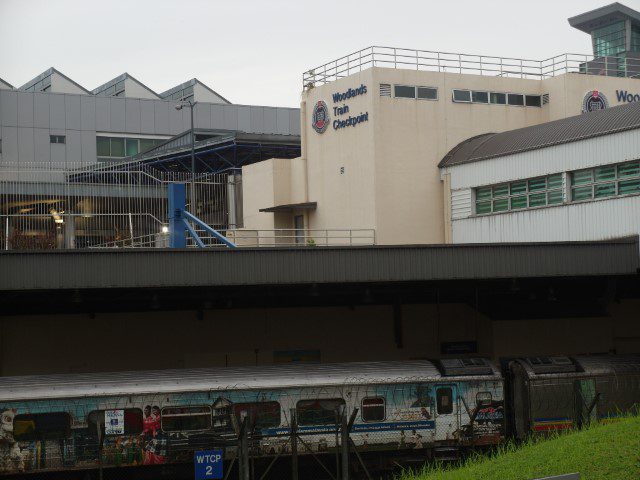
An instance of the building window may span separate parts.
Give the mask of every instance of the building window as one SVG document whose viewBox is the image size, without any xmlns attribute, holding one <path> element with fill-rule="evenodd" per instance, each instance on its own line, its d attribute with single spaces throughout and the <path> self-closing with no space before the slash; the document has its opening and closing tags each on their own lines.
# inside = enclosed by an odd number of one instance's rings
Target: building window
<svg viewBox="0 0 640 480">
<path fill-rule="evenodd" d="M 55 144 L 65 144 L 66 142 L 66 136 L 62 135 L 50 135 L 50 143 Z"/>
<path fill-rule="evenodd" d="M 161 429 L 166 432 L 183 431 L 193 431 L 206 430 L 211 428 L 212 421 L 211 412 L 211 408 L 207 406 L 196 406 L 192 407 L 167 407 L 162 409 L 161 416 Z"/>
<path fill-rule="evenodd" d="M 45 92 L 50 91 L 51 87 L 51 75 L 46 77 L 25 88 L 24 87 L 24 91 L 37 92 Z"/>
<path fill-rule="evenodd" d="M 433 87 L 418 86 L 400 85 L 394 85 L 394 96 L 397 98 L 406 98 L 428 100 L 438 100 L 437 88 Z M 382 90 L 381 91 L 381 97 L 382 95 Z"/>
<path fill-rule="evenodd" d="M 336 423 L 336 410 L 341 406 L 345 406 L 345 400 L 339 399 L 322 399 L 302 400 L 297 402 L 296 407 L 299 425 L 323 425 Z"/>
<path fill-rule="evenodd" d="M 594 52 L 596 57 L 609 56 L 614 56 L 623 53 L 625 50 L 625 21 L 621 21 L 610 25 L 593 30 L 592 35 L 594 47 Z"/>
<path fill-rule="evenodd" d="M 444 414 L 449 414 L 453 413 L 453 397 L 452 388 L 448 387 L 438 388 L 436 392 L 437 413 L 441 415 Z"/>
<path fill-rule="evenodd" d="M 489 93 L 484 91 L 472 91 L 472 102 L 475 103 L 485 103 L 483 104 L 489 103 Z"/>
<path fill-rule="evenodd" d="M 469 90 L 455 90 L 454 88 L 453 93 L 453 101 L 456 102 L 470 103 L 471 101 L 471 91 Z"/>
<path fill-rule="evenodd" d="M 508 105 L 517 106 L 524 106 L 524 95 L 520 94 L 511 94 L 511 93 L 507 95 L 507 101 Z"/>
<path fill-rule="evenodd" d="M 127 409 L 124 409 L 124 435 L 139 435 L 143 430 L 143 415 L 142 410 L 135 408 L 131 408 Z M 97 435 L 97 429 L 99 424 L 102 434 L 104 436 L 105 428 L 105 410 L 93 410 L 87 417 L 87 422 L 90 435 Z"/>
<path fill-rule="evenodd" d="M 415 90 L 415 86 L 394 85 L 394 96 L 397 98 L 410 98 L 414 99 L 416 96 Z"/>
<path fill-rule="evenodd" d="M 540 95 L 526 95 L 525 98 L 525 105 L 528 107 L 541 107 L 542 105 L 542 99 Z"/>
<path fill-rule="evenodd" d="M 108 137 L 96 136 L 96 148 L 98 160 L 104 161 L 109 160 L 119 159 L 136 155 L 145 152 L 166 141 L 166 139 L 134 138 L 114 137 Z"/>
<path fill-rule="evenodd" d="M 93 93 L 98 96 L 124 96 L 125 92 L 125 82 L 126 81 L 122 80 L 118 82 L 107 86 L 101 90 L 97 90 Z"/>
<path fill-rule="evenodd" d="M 480 215 L 552 205 L 562 203 L 564 199 L 562 173 L 548 176 L 477 188 L 475 190 L 476 214 Z"/>
<path fill-rule="evenodd" d="M 57 412 L 55 413 L 25 414 L 15 415 L 13 422 L 13 436 L 16 441 L 31 441 L 66 438 L 70 436 L 71 426 L 71 418 L 69 414 L 65 412 Z"/>
<path fill-rule="evenodd" d="M 384 421 L 386 416 L 385 409 L 385 399 L 382 397 L 363 398 L 361 406 L 362 408 L 361 416 L 363 421 L 368 422 L 375 422 Z"/>
<path fill-rule="evenodd" d="M 436 100 L 438 99 L 437 88 L 431 87 L 424 87 L 418 86 L 417 89 L 417 98 L 419 99 L 430 100 Z"/>
<path fill-rule="evenodd" d="M 571 197 L 572 201 L 579 201 L 640 193 L 640 160 L 630 162 L 626 162 L 621 164 L 603 166 L 591 169 L 582 170 L 571 172 Z"/>
<path fill-rule="evenodd" d="M 259 429 L 274 428 L 280 426 L 281 420 L 281 407 L 279 403 L 275 401 L 263 402 L 243 403 L 233 404 L 233 411 L 240 425 L 243 419 L 248 417 L 248 425 L 253 429 Z"/>
<path fill-rule="evenodd" d="M 492 92 L 490 94 L 490 104 L 506 105 L 506 93 Z"/>
<path fill-rule="evenodd" d="M 166 97 L 164 97 L 172 100 L 185 101 L 193 100 L 194 96 L 194 89 L 193 85 L 186 87 L 171 94 Z"/>
</svg>

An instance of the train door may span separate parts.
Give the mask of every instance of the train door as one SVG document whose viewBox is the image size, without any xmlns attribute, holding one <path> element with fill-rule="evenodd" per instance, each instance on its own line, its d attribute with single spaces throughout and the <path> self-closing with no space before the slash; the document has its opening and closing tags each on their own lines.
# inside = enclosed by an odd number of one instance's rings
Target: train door
<svg viewBox="0 0 640 480">
<path fill-rule="evenodd" d="M 579 427 L 597 419 L 597 396 L 595 379 L 592 378 L 588 379 L 579 379 L 575 381 L 576 393 L 576 417 L 575 424 Z"/>
<path fill-rule="evenodd" d="M 444 385 L 435 385 L 436 409 L 435 408 L 436 428 L 436 440 L 444 440 L 455 439 L 454 434 L 459 428 L 459 404 L 457 388 L 456 384 L 448 384 Z"/>
</svg>

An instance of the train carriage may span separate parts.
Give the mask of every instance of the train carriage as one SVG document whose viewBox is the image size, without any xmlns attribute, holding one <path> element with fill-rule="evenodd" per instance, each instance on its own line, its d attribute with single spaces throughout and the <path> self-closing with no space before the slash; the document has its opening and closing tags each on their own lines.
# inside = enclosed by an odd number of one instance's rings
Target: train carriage
<svg viewBox="0 0 640 480">
<path fill-rule="evenodd" d="M 374 450 L 392 453 L 411 451 L 426 455 L 433 448 L 498 444 L 504 437 L 504 405 L 502 376 L 491 363 L 483 359 L 448 359 L 436 364 L 426 361 L 349 363 L 345 364 L 301 364 L 232 368 L 61 375 L 0 378 L 0 409 L 2 416 L 0 439 L 0 473 L 96 468 L 101 461 L 103 466 L 152 465 L 190 461 L 195 450 L 226 444 L 237 432 L 239 423 L 246 419 L 255 442 L 254 455 L 271 455 L 287 451 L 291 416 L 296 415 L 298 430 L 313 452 L 331 451 L 336 445 L 336 412 L 358 412 L 352 431 L 352 438 L 362 451 Z M 235 454 L 232 447 L 226 454 Z"/>
</svg>

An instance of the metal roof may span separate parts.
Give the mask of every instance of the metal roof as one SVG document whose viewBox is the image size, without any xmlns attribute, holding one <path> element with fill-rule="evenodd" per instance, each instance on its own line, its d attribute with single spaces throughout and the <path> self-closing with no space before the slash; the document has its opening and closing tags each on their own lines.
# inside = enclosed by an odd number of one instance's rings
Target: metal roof
<svg viewBox="0 0 640 480">
<path fill-rule="evenodd" d="M 629 354 L 625 355 L 603 355 L 581 356 L 573 357 L 573 360 L 581 367 L 583 371 L 573 371 L 550 373 L 536 373 L 532 367 L 523 359 L 516 359 L 522 365 L 529 378 L 535 378 L 540 376 L 545 378 L 556 375 L 576 377 L 582 377 L 585 375 L 603 375 L 636 374 L 640 374 L 640 355 L 636 354 Z"/>
<path fill-rule="evenodd" d="M 341 284 L 375 282 L 396 282 L 485 279 L 635 275 L 640 267 L 638 236 L 625 239 L 597 242 L 576 242 L 444 245 L 262 248 L 214 249 L 129 249 L 30 251 L 0 251 L 0 269 L 12 275 L 0 275 L 0 291 L 81 289 L 158 288 L 246 286 L 314 284 Z"/>
<path fill-rule="evenodd" d="M 68 81 L 88 94 L 92 93 L 87 89 L 76 82 L 53 67 L 49 68 L 34 78 L 22 85 L 18 90 L 24 90 L 32 85 L 45 78 L 55 73 L 55 74 L 59 75 Z"/>
<path fill-rule="evenodd" d="M 103 91 L 109 87 L 117 83 L 126 79 L 130 79 L 154 95 L 159 99 L 161 98 L 158 93 L 131 75 L 126 72 L 95 88 L 90 92 L 95 95 Z"/>
<path fill-rule="evenodd" d="M 178 91 L 190 86 L 194 86 L 196 84 L 200 85 L 222 99 L 222 100 L 228 104 L 233 104 L 231 102 L 208 86 L 196 78 L 193 78 L 181 84 L 175 86 L 159 94 L 160 98 L 165 98 Z"/>
<path fill-rule="evenodd" d="M 278 212 L 290 212 L 296 210 L 315 210 L 317 207 L 317 202 L 303 202 L 301 203 L 288 204 L 276 205 L 276 206 L 259 209 L 259 212 L 273 213 Z"/>
<path fill-rule="evenodd" d="M 568 21 L 571 26 L 580 30 L 586 33 L 591 33 L 594 29 L 606 26 L 612 23 L 628 19 L 632 20 L 635 23 L 640 23 L 640 12 L 639 12 L 617 2 L 604 6 L 582 14 L 569 18 Z"/>
<path fill-rule="evenodd" d="M 239 367 L 186 369 L 75 374 L 63 374 L 36 376 L 0 377 L 0 401 L 5 401 L 79 397 L 199 391 L 212 391 L 325 386 L 338 386 L 368 384 L 418 382 L 441 379 L 441 374 L 431 362 L 424 360 L 414 361 L 362 362 L 326 364 L 291 364 Z M 495 371 L 487 377 L 499 378 L 499 373 Z"/>
<path fill-rule="evenodd" d="M 440 168 L 495 158 L 514 154 L 587 139 L 640 128 L 640 101 L 632 103 L 578 115 L 554 121 L 499 133 L 488 133 L 472 137 L 460 143 L 448 152 L 439 164 Z"/>
<path fill-rule="evenodd" d="M 0 83 L 2 83 L 6 85 L 11 89 L 12 89 L 16 88 L 11 84 L 5 80 L 1 78 L 0 79 Z"/>
</svg>

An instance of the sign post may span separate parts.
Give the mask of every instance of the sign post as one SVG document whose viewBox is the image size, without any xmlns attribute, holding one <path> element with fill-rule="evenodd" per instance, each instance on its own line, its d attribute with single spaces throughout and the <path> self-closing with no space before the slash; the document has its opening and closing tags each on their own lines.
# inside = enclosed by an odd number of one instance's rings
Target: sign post
<svg viewBox="0 0 640 480">
<path fill-rule="evenodd" d="M 194 452 L 195 480 L 223 479 L 223 450 L 208 450 L 206 451 L 198 451 Z"/>
</svg>

